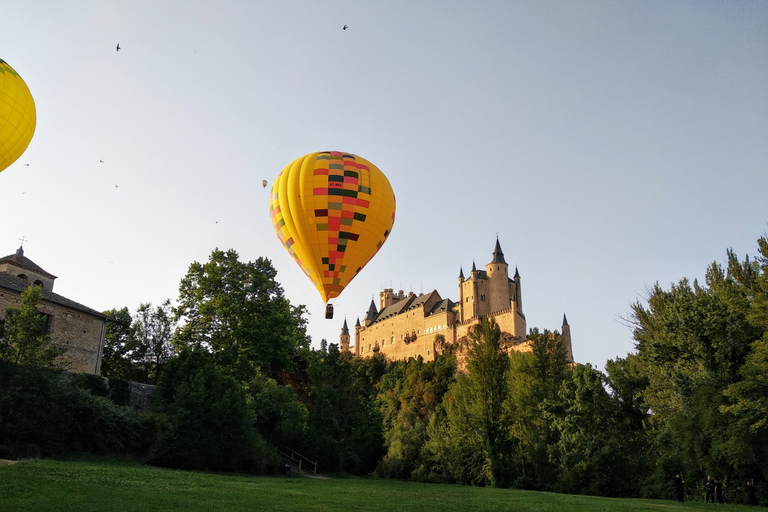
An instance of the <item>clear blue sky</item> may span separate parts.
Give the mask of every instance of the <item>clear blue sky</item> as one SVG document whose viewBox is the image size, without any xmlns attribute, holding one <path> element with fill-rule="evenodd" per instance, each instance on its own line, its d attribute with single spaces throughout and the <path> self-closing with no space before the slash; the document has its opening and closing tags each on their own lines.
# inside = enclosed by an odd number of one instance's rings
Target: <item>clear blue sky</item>
<svg viewBox="0 0 768 512">
<path fill-rule="evenodd" d="M 290 302 L 309 307 L 309 331 L 316 347 L 322 337 L 336 343 L 345 315 L 351 325 L 383 287 L 441 294 L 456 301 L 458 272 L 490 261 L 497 232 L 508 264 L 518 267 L 523 283 L 523 304 L 529 327 L 558 329 L 565 312 L 572 327 L 575 359 L 603 368 L 607 359 L 625 355 L 633 348 L 631 333 L 620 320 L 657 280 L 665 288 L 682 277 L 701 278 L 709 262 L 725 260 L 726 249 L 755 255 L 757 238 L 768 231 L 768 2 L 662 2 L 258 1 L 3 1 L 0 57 L 22 74 L 36 101 L 39 125 L 29 148 L 16 163 L 0 174 L 0 254 L 14 253 L 24 235 L 26 255 L 57 277 L 56 292 L 99 310 L 177 298 L 179 282 L 192 261 L 204 261 L 215 247 L 238 250 L 242 260 L 270 257 Z M 335 301 L 336 319 L 326 322 L 318 294 L 280 246 L 268 218 L 268 190 L 261 187 L 297 156 L 320 150 L 350 151 L 371 160 L 388 176 L 399 202 L 393 233 L 378 255 Z"/>
</svg>

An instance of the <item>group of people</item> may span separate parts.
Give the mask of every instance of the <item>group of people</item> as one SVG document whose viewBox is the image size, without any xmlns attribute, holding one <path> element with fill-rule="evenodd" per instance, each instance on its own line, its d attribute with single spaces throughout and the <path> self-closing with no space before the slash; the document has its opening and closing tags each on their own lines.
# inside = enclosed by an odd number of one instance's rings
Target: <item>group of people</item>
<svg viewBox="0 0 768 512">
<path fill-rule="evenodd" d="M 721 480 L 716 480 L 708 475 L 704 485 L 706 503 L 710 502 L 715 503 L 715 499 L 720 504 L 724 503 L 723 494 L 723 485 Z M 745 490 L 747 498 L 747 504 L 752 505 L 757 505 L 756 491 L 753 480 L 750 479 L 745 486 Z M 677 474 L 674 479 L 674 483 L 677 499 L 680 502 L 684 501 L 685 496 L 684 489 L 684 481 L 681 474 Z"/>
</svg>

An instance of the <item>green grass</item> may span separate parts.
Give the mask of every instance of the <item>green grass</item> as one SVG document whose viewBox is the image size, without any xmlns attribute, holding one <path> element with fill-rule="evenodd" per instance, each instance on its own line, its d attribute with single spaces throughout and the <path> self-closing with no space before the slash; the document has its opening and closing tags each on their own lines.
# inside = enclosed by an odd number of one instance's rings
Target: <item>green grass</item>
<svg viewBox="0 0 768 512">
<path fill-rule="evenodd" d="M 478 488 L 448 485 L 426 484 L 369 478 L 333 478 L 324 480 L 303 478 L 256 477 L 167 470 L 107 460 L 71 461 L 35 460 L 0 467 L 0 509 L 4 512 L 27 511 L 85 512 L 126 511 L 228 511 L 410 511 L 522 511 L 526 512 L 573 511 L 595 512 L 700 510 L 708 507 L 702 503 L 679 504 L 672 501 L 598 498 L 527 491 Z M 728 511 L 756 510 L 752 507 L 727 505 Z"/>
</svg>

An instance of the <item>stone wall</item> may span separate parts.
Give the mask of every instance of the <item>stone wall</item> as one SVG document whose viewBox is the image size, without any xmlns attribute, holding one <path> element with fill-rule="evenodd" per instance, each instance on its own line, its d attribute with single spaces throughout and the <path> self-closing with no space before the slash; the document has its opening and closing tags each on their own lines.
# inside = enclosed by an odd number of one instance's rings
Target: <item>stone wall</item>
<svg viewBox="0 0 768 512">
<path fill-rule="evenodd" d="M 68 370 L 75 372 L 96 374 L 99 370 L 102 343 L 105 325 L 105 320 L 86 313 L 65 307 L 43 300 L 39 308 L 40 312 L 49 316 L 48 330 L 52 343 L 66 349 L 66 353 L 62 357 L 62 362 Z M 18 308 L 20 304 L 20 295 L 12 290 L 0 289 L 0 318 L 5 317 L 5 312 L 9 307 Z"/>
</svg>

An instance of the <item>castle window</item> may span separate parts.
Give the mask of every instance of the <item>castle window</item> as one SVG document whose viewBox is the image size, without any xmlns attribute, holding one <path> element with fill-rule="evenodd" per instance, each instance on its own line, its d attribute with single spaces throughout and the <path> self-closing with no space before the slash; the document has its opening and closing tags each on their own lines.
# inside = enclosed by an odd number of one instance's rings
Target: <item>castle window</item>
<svg viewBox="0 0 768 512">
<path fill-rule="evenodd" d="M 27 280 L 28 282 L 28 277 L 24 274 L 18 274 L 17 277 L 22 280 L 26 282 Z"/>
<path fill-rule="evenodd" d="M 485 295 L 481 294 L 480 297 L 480 301 L 485 301 Z"/>
</svg>

